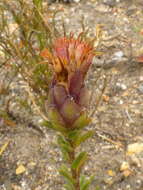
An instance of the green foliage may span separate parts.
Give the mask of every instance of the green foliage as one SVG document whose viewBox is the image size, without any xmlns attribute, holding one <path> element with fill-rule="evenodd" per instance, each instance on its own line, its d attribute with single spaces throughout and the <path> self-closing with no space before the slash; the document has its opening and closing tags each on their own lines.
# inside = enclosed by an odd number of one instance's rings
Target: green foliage
<svg viewBox="0 0 143 190">
<path fill-rule="evenodd" d="M 53 126 L 51 122 L 50 121 L 46 121 L 46 120 L 42 122 L 41 125 L 44 126 L 48 127 L 49 129 L 53 129 Z"/>
<path fill-rule="evenodd" d="M 48 23 L 48 20 L 45 21 L 45 15 L 47 11 L 43 6 L 43 0 L 23 1 L 25 0 L 10 0 L 12 1 L 1 0 L 0 3 L 0 54 L 1 58 L 0 63 L 1 68 L 6 70 L 8 65 L 15 78 L 19 74 L 21 75 L 22 79 L 28 87 L 26 90 L 32 94 L 32 101 L 38 106 L 39 106 L 43 113 L 46 113 L 44 104 L 46 99 L 48 95 L 49 85 L 51 78 L 51 71 L 49 68 L 48 63 L 46 63 L 40 55 L 40 52 L 46 47 L 51 47 L 51 44 L 54 37 L 55 36 L 53 32 L 55 27 L 52 23 Z M 48 12 L 46 17 L 55 14 Z M 20 105 L 23 107 L 23 104 Z M 29 97 L 31 98 L 31 94 Z"/>
<path fill-rule="evenodd" d="M 46 121 L 46 120 L 40 124 L 43 126 L 45 126 L 49 128 L 50 129 L 52 129 L 58 132 L 60 132 L 65 135 L 67 133 L 67 129 L 61 125 L 52 123 L 50 121 Z"/>
<path fill-rule="evenodd" d="M 89 132 L 85 132 L 85 133 L 78 136 L 74 143 L 75 147 L 79 146 L 80 144 L 84 142 L 95 134 L 94 133 L 93 131 L 87 131 Z"/>
<path fill-rule="evenodd" d="M 74 148 L 75 147 L 79 147 L 77 146 L 81 145 L 81 143 L 85 142 L 85 141 L 94 135 L 94 131 L 91 131 L 83 132 L 79 129 L 75 129 L 75 130 L 69 132 L 68 134 L 68 138 L 70 138 L 73 143 Z"/>
<path fill-rule="evenodd" d="M 81 131 L 76 129 L 74 130 L 69 131 L 68 136 L 68 137 L 73 143 L 74 144 L 79 137 L 81 133 Z"/>
<path fill-rule="evenodd" d="M 80 178 L 80 190 L 88 190 L 90 185 L 94 179 L 94 176 L 91 176 L 88 180 L 83 174 Z"/>
<path fill-rule="evenodd" d="M 44 0 L 33 0 L 33 4 L 39 9 L 43 8 L 42 7 L 42 1 Z"/>
<path fill-rule="evenodd" d="M 81 129 L 87 126 L 91 121 L 91 119 L 87 117 L 86 113 L 83 113 L 75 122 L 73 126 L 73 128 L 74 128 L 78 129 L 76 128 Z"/>
<path fill-rule="evenodd" d="M 75 181 L 73 178 L 71 173 L 68 168 L 64 165 L 60 168 L 59 172 L 65 179 L 67 182 L 66 188 L 69 187 L 67 188 L 74 189 Z"/>
<path fill-rule="evenodd" d="M 81 169 L 88 157 L 86 152 L 81 152 L 75 159 L 73 162 L 71 166 L 72 169 L 76 170 L 76 173 L 79 173 Z"/>
<path fill-rule="evenodd" d="M 65 184 L 64 183 L 64 188 L 67 190 L 75 190 L 75 188 L 69 183 Z"/>
<path fill-rule="evenodd" d="M 65 140 L 65 138 L 60 135 L 58 137 L 58 143 L 61 149 L 63 156 L 64 160 L 69 161 L 70 159 L 70 154 L 73 150 L 73 146 L 72 148 L 69 142 Z"/>
</svg>

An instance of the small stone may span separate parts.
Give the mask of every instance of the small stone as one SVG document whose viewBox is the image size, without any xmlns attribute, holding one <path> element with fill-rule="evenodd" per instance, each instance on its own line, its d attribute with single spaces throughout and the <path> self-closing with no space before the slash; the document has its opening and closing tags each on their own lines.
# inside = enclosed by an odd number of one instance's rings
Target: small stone
<svg viewBox="0 0 143 190">
<path fill-rule="evenodd" d="M 135 13 L 137 10 L 136 6 L 134 5 L 130 7 L 129 7 L 126 12 L 127 17 L 128 16 L 132 16 L 131 15 L 135 14 Z"/>
<path fill-rule="evenodd" d="M 142 93 L 143 93 L 143 84 L 141 84 L 138 88 L 139 92 Z"/>
<path fill-rule="evenodd" d="M 30 162 L 29 164 L 28 162 L 28 167 L 32 167 L 36 166 L 36 163 L 34 162 Z"/>
<path fill-rule="evenodd" d="M 111 170 L 108 170 L 108 175 L 112 177 L 114 177 L 116 175 L 115 171 Z"/>
<path fill-rule="evenodd" d="M 73 0 L 73 2 L 78 3 L 81 1 L 79 0 Z"/>
<path fill-rule="evenodd" d="M 19 165 L 17 169 L 16 170 L 16 175 L 18 175 L 23 173 L 27 170 L 26 169 L 23 165 Z"/>
<path fill-rule="evenodd" d="M 130 167 L 128 162 L 125 161 L 121 164 L 120 171 L 128 170 Z"/>
<path fill-rule="evenodd" d="M 141 81 L 143 81 L 143 76 L 140 76 L 139 79 Z"/>
<path fill-rule="evenodd" d="M 125 161 L 121 164 L 120 171 L 123 173 L 124 177 L 129 177 L 127 176 L 131 175 L 132 171 L 130 170 L 130 166 L 128 162 Z"/>
<path fill-rule="evenodd" d="M 118 60 L 119 61 L 123 59 L 124 53 L 122 51 L 118 51 L 114 53 L 113 56 L 113 60 Z"/>
<path fill-rule="evenodd" d="M 119 90 L 126 90 L 127 88 L 127 86 L 125 84 L 117 82 L 116 84 L 116 88 Z"/>
<path fill-rule="evenodd" d="M 130 171 L 132 170 L 126 169 L 128 170 L 124 170 L 123 173 L 124 177 L 126 177 L 130 176 L 132 172 Z"/>
<path fill-rule="evenodd" d="M 143 161 L 142 162 L 140 157 L 139 159 L 138 156 L 137 157 L 134 153 L 133 155 L 130 155 L 131 161 L 132 164 L 137 166 L 139 168 L 142 166 L 141 161 L 142 163 Z"/>
<path fill-rule="evenodd" d="M 119 104 L 122 105 L 124 103 L 123 100 L 119 100 Z"/>
<path fill-rule="evenodd" d="M 98 10 L 100 12 L 105 13 L 109 12 L 110 7 L 104 4 L 99 4 L 98 7 L 97 11 Z"/>
<path fill-rule="evenodd" d="M 12 190 L 21 190 L 23 189 L 19 186 L 15 184 L 12 184 Z"/>
<path fill-rule="evenodd" d="M 138 104 L 138 101 L 137 100 L 133 100 L 132 103 L 132 104 L 136 105 L 134 104 Z"/>
<path fill-rule="evenodd" d="M 115 0 L 103 0 L 103 3 L 109 6 L 114 7 L 116 5 L 117 1 Z"/>
<path fill-rule="evenodd" d="M 115 182 L 113 180 L 110 176 L 109 178 L 104 179 L 104 181 L 106 184 L 111 185 Z"/>
<path fill-rule="evenodd" d="M 143 152 L 143 143 L 132 143 L 134 144 L 129 144 L 127 148 L 127 155 L 138 154 L 142 152 Z"/>
<path fill-rule="evenodd" d="M 93 65 L 96 67 L 102 67 L 104 64 L 104 60 L 102 59 L 100 59 L 95 56 L 93 58 Z"/>
</svg>

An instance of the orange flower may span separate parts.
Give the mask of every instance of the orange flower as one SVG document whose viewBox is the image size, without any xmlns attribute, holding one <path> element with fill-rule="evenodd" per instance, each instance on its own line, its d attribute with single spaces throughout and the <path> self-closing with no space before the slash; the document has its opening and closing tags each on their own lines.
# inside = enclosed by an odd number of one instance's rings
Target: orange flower
<svg viewBox="0 0 143 190">
<path fill-rule="evenodd" d="M 73 35 L 70 35 L 70 37 L 65 37 L 56 39 L 53 45 L 53 48 L 51 53 L 48 49 L 46 49 L 41 52 L 41 56 L 47 59 L 53 66 L 54 71 L 56 75 L 56 80 L 58 80 L 58 81 L 66 84 L 67 85 L 69 81 L 71 76 L 76 72 L 78 71 L 82 73 L 83 77 L 83 79 L 85 75 L 88 70 L 89 67 L 92 62 L 92 59 L 95 54 L 94 49 L 92 45 L 82 40 L 80 36 L 76 39 L 74 39 Z"/>
</svg>

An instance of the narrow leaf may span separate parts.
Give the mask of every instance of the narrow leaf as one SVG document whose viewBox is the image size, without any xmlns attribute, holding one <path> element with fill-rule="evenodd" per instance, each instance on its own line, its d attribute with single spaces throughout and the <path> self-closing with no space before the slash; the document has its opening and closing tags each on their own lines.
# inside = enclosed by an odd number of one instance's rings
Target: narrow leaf
<svg viewBox="0 0 143 190">
<path fill-rule="evenodd" d="M 79 136 L 81 132 L 80 130 L 73 130 L 68 133 L 68 138 L 71 139 L 72 142 L 76 142 L 79 137 Z"/>
<path fill-rule="evenodd" d="M 69 172 L 67 167 L 66 166 L 62 166 L 59 171 L 60 174 L 70 183 L 74 185 L 75 183 L 73 178 L 72 177 L 71 173 Z"/>
<path fill-rule="evenodd" d="M 67 133 L 67 129 L 65 128 L 61 125 L 53 123 L 49 121 L 45 121 L 40 125 L 48 127 L 50 129 L 52 129 L 58 131 L 62 133 Z"/>
<path fill-rule="evenodd" d="M 64 134 L 65 133 L 67 133 L 67 129 L 61 125 L 53 123 L 53 127 L 55 130 L 60 132 Z"/>
<path fill-rule="evenodd" d="M 94 132 L 93 131 L 89 131 L 84 134 L 78 137 L 76 141 L 75 140 L 75 145 L 76 147 L 80 145 L 82 143 L 86 141 L 86 140 L 94 135 Z"/>
<path fill-rule="evenodd" d="M 87 153 L 85 152 L 81 152 L 73 162 L 71 167 L 72 167 L 73 170 L 74 168 L 77 172 L 78 173 L 86 160 L 87 160 Z"/>
<path fill-rule="evenodd" d="M 70 160 L 69 154 L 68 154 L 66 150 L 65 152 L 65 150 L 62 146 L 61 148 L 60 146 L 63 157 L 63 160 L 68 161 Z"/>
<path fill-rule="evenodd" d="M 88 190 L 88 189 L 90 185 L 94 179 L 94 176 L 92 176 L 88 179 L 84 180 L 84 183 L 80 186 L 80 190 Z"/>
<path fill-rule="evenodd" d="M 76 128 L 80 129 L 83 128 L 89 124 L 91 120 L 90 117 L 89 119 L 85 113 L 83 114 L 77 119 L 73 125 L 74 126 L 72 127 L 78 129 Z"/>
<path fill-rule="evenodd" d="M 74 185 L 68 182 L 68 183 L 64 185 L 64 188 L 67 190 L 75 190 Z"/>
<path fill-rule="evenodd" d="M 69 143 L 69 142 L 66 141 L 63 137 L 59 135 L 58 138 L 58 143 L 65 151 L 69 153 L 69 152 L 73 151 L 73 149 Z"/>
<path fill-rule="evenodd" d="M 50 121 L 46 121 L 46 120 L 42 122 L 41 125 L 44 126 L 49 127 L 47 128 L 53 129 L 53 126 L 51 122 Z"/>
<path fill-rule="evenodd" d="M 81 187 L 85 184 L 86 178 L 83 174 L 81 177 L 80 175 L 80 187 Z"/>
</svg>

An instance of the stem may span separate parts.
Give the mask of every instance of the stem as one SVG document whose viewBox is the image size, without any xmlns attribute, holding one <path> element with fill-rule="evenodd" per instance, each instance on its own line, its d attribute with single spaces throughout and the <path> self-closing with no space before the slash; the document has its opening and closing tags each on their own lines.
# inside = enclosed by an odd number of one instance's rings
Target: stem
<svg viewBox="0 0 143 190">
<path fill-rule="evenodd" d="M 69 139 L 66 140 L 70 143 L 70 144 L 73 149 L 73 151 L 69 153 L 70 161 L 70 163 L 68 164 L 70 164 L 72 176 L 75 181 L 75 190 L 80 190 L 80 182 L 79 184 L 80 180 L 80 176 L 78 172 L 77 174 L 77 171 L 71 167 L 72 164 L 75 159 L 75 147 L 73 146 L 73 142 Z"/>
</svg>

